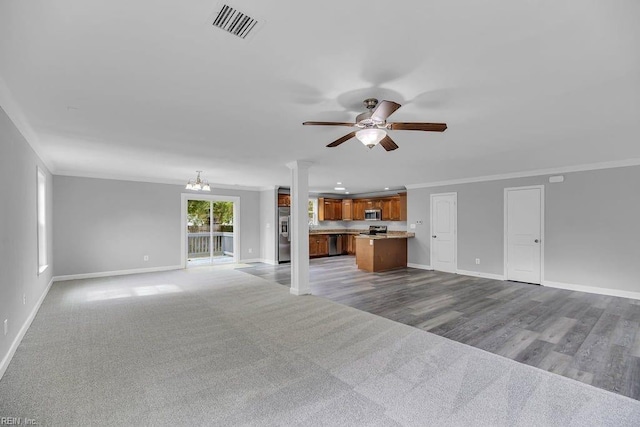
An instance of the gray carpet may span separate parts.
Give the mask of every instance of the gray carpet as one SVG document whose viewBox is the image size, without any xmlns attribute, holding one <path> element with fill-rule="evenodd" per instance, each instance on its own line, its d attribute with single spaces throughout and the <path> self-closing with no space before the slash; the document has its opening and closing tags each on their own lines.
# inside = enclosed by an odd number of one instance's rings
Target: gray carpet
<svg viewBox="0 0 640 427">
<path fill-rule="evenodd" d="M 192 270 L 55 283 L 0 383 L 0 417 L 29 417 L 44 425 L 523 425 L 589 425 L 640 426 L 640 402 L 506 359 L 438 336 L 317 297 L 293 297 L 286 288 L 234 270 Z"/>
</svg>

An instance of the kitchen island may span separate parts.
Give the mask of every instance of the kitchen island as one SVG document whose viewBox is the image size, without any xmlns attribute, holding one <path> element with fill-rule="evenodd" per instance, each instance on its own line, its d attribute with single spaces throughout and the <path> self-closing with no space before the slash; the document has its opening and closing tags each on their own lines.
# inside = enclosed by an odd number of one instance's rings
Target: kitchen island
<svg viewBox="0 0 640 427">
<path fill-rule="evenodd" d="M 407 239 L 413 237 L 414 233 L 395 233 L 393 234 L 368 236 L 370 235 L 360 235 L 355 237 L 356 243 L 356 264 L 359 269 L 370 272 L 377 272 L 406 267 L 407 265 Z"/>
</svg>

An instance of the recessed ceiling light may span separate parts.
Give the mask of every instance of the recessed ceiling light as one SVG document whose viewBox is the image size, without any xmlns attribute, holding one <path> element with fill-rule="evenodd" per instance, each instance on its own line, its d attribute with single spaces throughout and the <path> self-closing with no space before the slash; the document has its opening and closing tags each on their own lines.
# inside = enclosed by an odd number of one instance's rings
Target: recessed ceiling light
<svg viewBox="0 0 640 427">
<path fill-rule="evenodd" d="M 349 191 L 346 191 L 345 194 L 350 194 Z"/>
<path fill-rule="evenodd" d="M 386 187 L 383 189 L 388 190 L 389 190 L 389 187 Z"/>
<path fill-rule="evenodd" d="M 342 182 L 337 182 L 337 185 L 342 185 Z"/>
<path fill-rule="evenodd" d="M 334 190 L 339 191 L 343 191 L 347 189 L 344 187 L 334 187 Z"/>
</svg>

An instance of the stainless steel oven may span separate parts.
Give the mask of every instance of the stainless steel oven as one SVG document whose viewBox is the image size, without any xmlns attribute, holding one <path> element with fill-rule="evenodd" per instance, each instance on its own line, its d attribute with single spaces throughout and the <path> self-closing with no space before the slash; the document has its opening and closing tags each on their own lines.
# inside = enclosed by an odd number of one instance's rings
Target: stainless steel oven
<svg viewBox="0 0 640 427">
<path fill-rule="evenodd" d="M 380 221 L 381 219 L 381 209 L 369 209 L 365 210 L 365 215 L 364 219 L 368 221 Z"/>
</svg>

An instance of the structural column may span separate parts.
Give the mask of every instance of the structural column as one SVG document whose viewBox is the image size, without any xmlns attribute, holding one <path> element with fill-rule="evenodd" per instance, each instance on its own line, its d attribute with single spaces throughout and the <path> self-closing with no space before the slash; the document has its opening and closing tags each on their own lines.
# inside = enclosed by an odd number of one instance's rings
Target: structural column
<svg viewBox="0 0 640 427">
<path fill-rule="evenodd" d="M 310 162 L 300 161 L 295 161 L 287 164 L 291 171 L 291 219 L 290 223 L 291 247 L 291 285 L 290 292 L 295 295 L 303 295 L 310 294 L 309 273 L 309 224 L 308 211 L 309 189 L 308 181 Z"/>
</svg>

